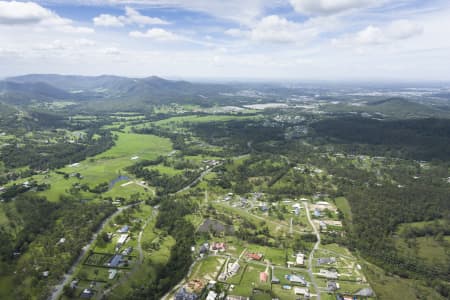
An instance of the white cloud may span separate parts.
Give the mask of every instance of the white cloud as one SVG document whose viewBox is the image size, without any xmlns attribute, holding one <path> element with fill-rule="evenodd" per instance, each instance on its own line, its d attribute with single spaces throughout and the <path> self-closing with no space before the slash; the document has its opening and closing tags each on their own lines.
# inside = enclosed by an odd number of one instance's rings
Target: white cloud
<svg viewBox="0 0 450 300">
<path fill-rule="evenodd" d="M 102 14 L 94 18 L 93 17 L 93 21 L 96 26 L 113 27 L 122 27 L 127 24 L 134 24 L 142 26 L 145 25 L 166 25 L 170 23 L 159 18 L 146 16 L 141 14 L 136 10 L 130 7 L 125 7 L 125 15 L 121 16 L 115 16 L 107 14 Z"/>
<path fill-rule="evenodd" d="M 225 31 L 226 36 L 227 35 L 233 37 L 240 37 L 245 36 L 245 32 L 240 29 L 236 28 L 232 28 Z"/>
<path fill-rule="evenodd" d="M 408 20 L 399 20 L 392 22 L 386 29 L 386 35 L 394 39 L 406 39 L 422 34 L 424 30 L 422 26 Z"/>
<path fill-rule="evenodd" d="M 285 18 L 275 15 L 271 15 L 263 18 L 248 30 L 243 30 L 235 28 L 229 29 L 224 33 L 233 37 L 244 37 L 256 42 L 273 43 L 302 43 L 314 37 L 318 34 L 318 30 L 313 26 L 309 26 L 309 22 L 303 23 L 298 23 L 290 21 Z"/>
<path fill-rule="evenodd" d="M 82 47 L 91 47 L 96 45 L 97 43 L 94 41 L 89 39 L 85 39 L 84 38 L 76 40 L 75 41 L 75 45 Z"/>
<path fill-rule="evenodd" d="M 391 43 L 396 42 L 394 41 L 409 39 L 421 35 L 423 32 L 423 27 L 420 25 L 408 20 L 399 20 L 391 22 L 391 23 L 381 27 L 379 26 L 369 25 L 364 29 L 354 34 L 346 35 L 340 38 L 333 39 L 332 42 L 335 46 L 351 47 L 356 46 L 379 45 Z"/>
<path fill-rule="evenodd" d="M 114 47 L 110 47 L 102 49 L 102 53 L 107 55 L 118 56 L 122 53 L 121 52 L 118 48 Z"/>
<path fill-rule="evenodd" d="M 387 42 L 388 40 L 385 34 L 381 28 L 375 26 L 369 25 L 369 26 L 365 28 L 365 29 L 358 32 L 355 37 L 355 41 L 360 44 L 382 44 Z"/>
<path fill-rule="evenodd" d="M 250 24 L 259 18 L 264 15 L 264 11 L 268 8 L 277 6 L 288 0 L 225 0 L 143 0 L 73 0 L 74 2 L 83 4 L 106 5 L 122 6 L 126 5 L 149 8 L 173 8 L 201 12 L 217 18 L 235 21 L 241 24 Z M 46 0 L 55 3 L 60 3 L 64 0 Z"/>
<path fill-rule="evenodd" d="M 119 17 L 126 23 L 128 23 L 142 25 L 166 25 L 170 23 L 166 21 L 159 18 L 154 17 L 150 17 L 142 15 L 136 10 L 130 7 L 125 8 L 126 12 L 126 16 L 124 17 Z"/>
<path fill-rule="evenodd" d="M 128 34 L 132 37 L 139 38 L 147 38 L 159 41 L 172 41 L 181 40 L 181 37 L 169 31 L 159 28 L 151 28 L 144 32 L 138 31 L 133 31 Z"/>
<path fill-rule="evenodd" d="M 46 9 L 35 3 L 31 2 L 18 2 L 14 1 L 8 2 L 4 1 L 0 1 L 0 24 L 14 25 L 21 24 L 36 24 L 46 19 L 54 18 L 55 16 L 52 12 Z"/>
<path fill-rule="evenodd" d="M 33 29 L 40 30 L 53 30 L 68 33 L 92 33 L 93 31 L 91 28 L 74 26 L 72 20 L 64 18 L 34 2 L 18 2 L 14 1 L 8 2 L 4 1 L 0 1 L 0 25 L 9 26 L 33 26 Z"/>
<path fill-rule="evenodd" d="M 367 7 L 381 2 L 383 2 L 379 0 L 290 0 L 291 4 L 297 12 L 304 14 L 316 14 L 320 15 L 327 14 L 332 14 L 350 10 L 354 9 Z"/>
<path fill-rule="evenodd" d="M 123 27 L 124 25 L 124 23 L 118 17 L 107 14 L 102 14 L 98 16 L 93 18 L 93 21 L 95 26 L 114 27 Z"/>
</svg>

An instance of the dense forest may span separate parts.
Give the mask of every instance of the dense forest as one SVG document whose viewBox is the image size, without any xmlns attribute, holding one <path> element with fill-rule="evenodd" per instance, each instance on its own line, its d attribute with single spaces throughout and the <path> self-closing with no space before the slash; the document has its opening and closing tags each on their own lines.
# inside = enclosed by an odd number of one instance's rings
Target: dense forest
<svg viewBox="0 0 450 300">
<path fill-rule="evenodd" d="M 386 121 L 382 121 L 365 118 L 354 118 L 338 118 L 328 119 L 314 123 L 312 127 L 317 135 L 317 137 L 324 137 L 324 143 L 338 144 L 342 144 L 347 152 L 354 153 L 361 153 L 384 156 L 395 156 L 412 159 L 421 160 L 450 160 L 450 120 L 446 119 L 421 119 Z"/>
</svg>

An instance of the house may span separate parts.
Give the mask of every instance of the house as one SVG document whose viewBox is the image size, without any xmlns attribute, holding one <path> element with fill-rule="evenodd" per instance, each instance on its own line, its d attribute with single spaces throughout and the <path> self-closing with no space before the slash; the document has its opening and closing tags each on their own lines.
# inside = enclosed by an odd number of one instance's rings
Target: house
<svg viewBox="0 0 450 300">
<path fill-rule="evenodd" d="M 80 294 L 80 298 L 84 299 L 88 299 L 92 297 L 93 297 L 94 293 L 91 289 L 84 289 L 82 293 Z"/>
<path fill-rule="evenodd" d="M 268 273 L 266 272 L 261 272 L 259 278 L 260 276 L 260 281 L 263 282 L 265 282 L 265 284 L 268 280 Z"/>
<path fill-rule="evenodd" d="M 275 276 L 274 271 L 272 266 L 272 276 L 271 283 L 274 284 L 280 284 L 280 279 Z"/>
<path fill-rule="evenodd" d="M 324 277 L 328 279 L 338 279 L 339 275 L 337 272 L 338 271 L 332 270 L 320 269 L 319 273 L 317 274 L 321 277 Z"/>
<path fill-rule="evenodd" d="M 192 291 L 195 293 L 196 293 L 200 294 L 206 285 L 206 281 L 205 280 L 197 279 L 192 279 L 194 280 L 190 280 L 185 286 L 188 290 L 188 291 Z"/>
<path fill-rule="evenodd" d="M 265 204 L 261 204 L 260 206 L 260 210 L 263 212 L 267 212 L 269 210 L 269 206 L 268 208 L 267 204 L 263 203 Z"/>
<path fill-rule="evenodd" d="M 328 281 L 327 284 L 327 290 L 330 292 L 334 292 L 340 288 L 339 283 L 338 283 L 334 281 Z"/>
<path fill-rule="evenodd" d="M 286 290 L 290 290 L 293 288 L 289 285 L 284 285 L 283 284 L 282 289 Z"/>
<path fill-rule="evenodd" d="M 208 296 L 207 294 L 206 300 L 214 300 L 216 299 L 218 295 L 217 293 L 213 291 L 209 291 Z"/>
<path fill-rule="evenodd" d="M 354 300 L 353 296 L 346 295 L 342 295 L 338 294 L 337 296 L 336 294 L 336 299 L 339 300 Z"/>
<path fill-rule="evenodd" d="M 124 225 L 124 226 L 120 228 L 117 232 L 122 234 L 127 233 L 128 233 L 129 229 L 129 226 L 128 225 Z"/>
<path fill-rule="evenodd" d="M 248 258 L 252 260 L 259 261 L 262 259 L 263 255 L 264 254 L 258 253 L 247 253 L 246 257 L 247 255 L 247 259 Z"/>
<path fill-rule="evenodd" d="M 296 265 L 300 266 L 304 265 L 304 258 L 306 256 L 302 253 L 297 253 L 296 258 L 295 266 Z"/>
<path fill-rule="evenodd" d="M 295 208 L 293 211 L 293 212 L 297 217 L 300 213 L 300 209 L 299 208 Z"/>
<path fill-rule="evenodd" d="M 368 288 L 364 288 L 360 290 L 356 293 L 354 295 L 356 296 L 367 297 L 371 297 L 375 294 L 374 293 L 372 289 L 367 287 Z"/>
<path fill-rule="evenodd" d="M 210 281 L 209 281 L 207 285 L 207 289 L 212 290 L 210 289 L 214 289 L 217 283 L 217 282 L 212 280 Z"/>
<path fill-rule="evenodd" d="M 219 279 L 220 281 L 224 281 L 228 279 L 227 278 L 231 277 L 237 274 L 240 268 L 238 261 L 233 262 L 235 263 L 230 263 L 226 264 L 224 271 L 220 274 Z"/>
<path fill-rule="evenodd" d="M 50 271 L 46 271 L 42 272 L 42 274 L 43 277 L 48 277 L 50 273 L 48 272 Z"/>
<path fill-rule="evenodd" d="M 230 271 L 233 275 L 237 274 L 240 268 L 240 266 L 237 261 L 233 263 L 230 269 Z"/>
<path fill-rule="evenodd" d="M 226 300 L 248 300 L 251 298 L 240 296 L 228 295 L 226 298 Z"/>
<path fill-rule="evenodd" d="M 322 216 L 321 212 L 317 209 L 314 209 L 313 216 L 318 218 Z"/>
<path fill-rule="evenodd" d="M 133 247 L 127 247 L 126 249 L 122 251 L 122 255 L 126 256 L 130 255 L 133 250 Z"/>
<path fill-rule="evenodd" d="M 73 280 L 72 282 L 71 280 L 70 287 L 71 289 L 75 289 L 77 286 L 79 281 L 77 280 Z"/>
<path fill-rule="evenodd" d="M 301 204 L 297 203 L 296 203 L 292 205 L 292 208 L 295 209 L 301 209 Z"/>
<path fill-rule="evenodd" d="M 307 282 L 304 277 L 298 275 L 292 274 L 290 275 L 285 275 L 285 278 L 291 282 L 292 283 L 294 283 L 304 285 L 306 286 L 307 284 Z"/>
<path fill-rule="evenodd" d="M 122 255 L 114 255 L 112 259 L 107 263 L 107 266 L 110 267 L 115 268 L 119 266 L 119 265 L 122 261 Z"/>
<path fill-rule="evenodd" d="M 323 230 L 327 230 L 327 225 L 324 221 L 320 221 L 319 224 L 320 229 Z"/>
<path fill-rule="evenodd" d="M 336 259 L 335 257 L 332 257 L 328 258 L 319 258 L 317 261 L 317 265 L 332 264 L 336 263 Z"/>
<path fill-rule="evenodd" d="M 122 234 L 119 238 L 117 242 L 116 248 L 119 248 L 123 246 L 126 242 L 128 238 L 128 234 Z"/>
<path fill-rule="evenodd" d="M 295 287 L 294 289 L 294 293 L 297 295 L 306 296 L 304 297 L 309 298 L 310 294 L 309 293 L 309 289 L 307 288 L 303 288 Z"/>
<path fill-rule="evenodd" d="M 213 251 L 218 251 L 222 252 L 225 251 L 226 248 L 224 243 L 215 242 L 214 244 L 213 242 L 210 249 Z"/>
<path fill-rule="evenodd" d="M 204 243 L 200 248 L 199 253 L 202 254 L 206 254 L 208 251 L 209 247 L 209 243 Z"/>
<path fill-rule="evenodd" d="M 117 273 L 117 270 L 115 269 L 110 269 L 108 270 L 109 276 L 108 275 L 109 280 L 110 280 L 114 279 Z"/>
<path fill-rule="evenodd" d="M 175 295 L 175 300 L 194 300 L 198 299 L 198 298 L 197 294 L 188 292 L 186 288 L 184 287 L 182 287 Z"/>
</svg>

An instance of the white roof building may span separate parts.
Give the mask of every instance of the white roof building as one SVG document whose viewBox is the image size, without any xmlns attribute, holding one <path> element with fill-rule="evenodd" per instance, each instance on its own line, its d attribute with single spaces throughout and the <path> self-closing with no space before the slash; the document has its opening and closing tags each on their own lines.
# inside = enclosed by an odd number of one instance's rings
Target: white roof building
<svg viewBox="0 0 450 300">
<path fill-rule="evenodd" d="M 119 244 L 123 244 L 122 245 L 126 242 L 128 238 L 128 234 L 122 234 L 119 238 L 117 243 Z"/>
<path fill-rule="evenodd" d="M 303 288 L 295 287 L 294 289 L 294 293 L 297 295 L 302 295 L 308 297 L 309 297 L 310 293 L 309 295 L 309 289 L 307 288 Z"/>
<path fill-rule="evenodd" d="M 215 300 L 217 297 L 217 293 L 216 293 L 213 291 L 209 291 L 208 295 L 207 296 L 206 300 Z"/>
<path fill-rule="evenodd" d="M 304 258 L 306 256 L 302 253 L 298 253 L 296 256 L 296 265 L 304 265 Z"/>
</svg>

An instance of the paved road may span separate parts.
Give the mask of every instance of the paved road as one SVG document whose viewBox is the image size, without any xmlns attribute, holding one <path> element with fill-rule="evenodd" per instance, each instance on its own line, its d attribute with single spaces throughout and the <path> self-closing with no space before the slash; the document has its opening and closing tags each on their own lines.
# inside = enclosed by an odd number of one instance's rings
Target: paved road
<svg viewBox="0 0 450 300">
<path fill-rule="evenodd" d="M 205 176 L 215 168 L 222 165 L 222 163 L 220 163 L 216 165 L 209 168 L 204 171 L 192 182 L 183 188 L 176 192 L 174 193 L 177 194 L 183 192 L 189 189 L 194 186 L 200 181 L 202 180 L 204 176 Z"/>
<path fill-rule="evenodd" d="M 314 246 L 309 256 L 308 261 L 309 262 L 308 271 L 311 281 L 316 291 L 317 295 L 316 299 L 318 300 L 322 299 L 320 297 L 320 290 L 315 279 L 315 277 L 313 273 L 313 265 L 314 253 L 318 248 L 320 244 L 321 241 L 319 232 L 314 224 L 311 219 L 307 201 L 303 201 L 305 208 L 308 220 L 312 227 L 315 235 L 317 236 L 317 241 Z"/>
<path fill-rule="evenodd" d="M 72 265 L 68 272 L 62 276 L 64 277 L 59 284 L 55 286 L 49 298 L 51 300 L 57 300 L 61 296 L 64 286 L 68 284 L 72 280 L 72 276 L 75 270 L 78 265 L 82 260 L 87 252 L 88 252 L 92 245 L 96 240 L 98 236 L 103 229 L 107 223 L 109 221 L 113 218 L 119 214 L 124 210 L 133 206 L 140 204 L 141 202 L 131 204 L 120 208 L 102 222 L 98 230 L 92 235 L 91 239 L 87 245 L 82 248 L 82 251 L 76 261 Z"/>
</svg>

